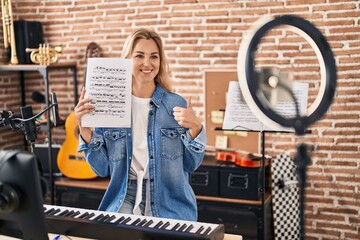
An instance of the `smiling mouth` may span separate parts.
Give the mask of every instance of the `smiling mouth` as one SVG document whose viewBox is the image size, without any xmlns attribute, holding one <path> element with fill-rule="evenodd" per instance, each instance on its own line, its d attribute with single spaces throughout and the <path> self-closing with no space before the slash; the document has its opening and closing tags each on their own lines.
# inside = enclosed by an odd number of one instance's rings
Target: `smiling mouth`
<svg viewBox="0 0 360 240">
<path fill-rule="evenodd" d="M 141 72 L 146 73 L 151 73 L 153 71 L 149 69 L 150 70 L 146 70 L 142 69 L 144 70 L 140 70 Z"/>
</svg>

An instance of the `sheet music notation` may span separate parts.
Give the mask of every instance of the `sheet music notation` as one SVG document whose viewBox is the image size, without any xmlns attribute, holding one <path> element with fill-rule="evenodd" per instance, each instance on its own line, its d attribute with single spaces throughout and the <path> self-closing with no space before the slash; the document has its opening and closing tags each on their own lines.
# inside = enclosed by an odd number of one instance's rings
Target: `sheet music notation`
<svg viewBox="0 0 360 240">
<path fill-rule="evenodd" d="M 95 105 L 95 110 L 90 114 L 85 115 L 82 120 L 83 126 L 92 127 L 130 127 L 131 121 L 131 97 L 132 63 L 130 59 L 112 58 L 89 58 L 87 67 L 86 92 L 86 97 L 93 99 L 91 104 Z"/>
</svg>

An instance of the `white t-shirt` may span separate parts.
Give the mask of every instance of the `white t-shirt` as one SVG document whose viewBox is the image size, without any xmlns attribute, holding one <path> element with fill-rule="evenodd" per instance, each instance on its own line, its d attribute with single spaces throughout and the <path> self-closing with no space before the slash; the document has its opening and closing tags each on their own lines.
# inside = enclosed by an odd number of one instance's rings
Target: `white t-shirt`
<svg viewBox="0 0 360 240">
<path fill-rule="evenodd" d="M 150 103 L 150 98 L 139 98 L 135 96 L 132 96 L 132 133 L 133 153 L 131 165 L 130 170 L 130 179 L 138 179 L 139 174 L 143 175 L 143 179 L 148 179 L 148 167 L 147 167 L 149 159 L 148 152 L 147 134 L 148 122 L 148 116 L 150 108 L 149 101 Z"/>
<path fill-rule="evenodd" d="M 142 197 L 143 180 L 149 178 L 148 169 L 149 156 L 148 153 L 147 132 L 148 124 L 148 116 L 150 108 L 150 98 L 139 98 L 135 96 L 132 96 L 132 133 L 133 153 L 129 176 L 130 179 L 137 179 L 137 187 L 135 203 L 133 213 L 140 216 L 141 212 L 139 206 L 141 202 L 143 195 Z M 147 181 L 146 192 L 145 216 L 151 216 L 151 212 L 149 206 L 149 200 L 150 202 L 149 193 L 149 184 Z"/>
</svg>

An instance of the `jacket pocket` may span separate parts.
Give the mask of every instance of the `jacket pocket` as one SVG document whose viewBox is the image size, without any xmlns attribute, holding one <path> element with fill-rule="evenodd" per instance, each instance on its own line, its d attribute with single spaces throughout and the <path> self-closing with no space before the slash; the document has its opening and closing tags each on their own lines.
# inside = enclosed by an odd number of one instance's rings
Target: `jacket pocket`
<svg viewBox="0 0 360 240">
<path fill-rule="evenodd" d="M 181 134 L 185 133 L 185 129 L 183 128 L 162 128 L 161 130 L 160 128 L 161 134 L 161 155 L 163 158 L 173 160 L 178 158 L 183 155 L 183 144 L 181 140 Z"/>
<path fill-rule="evenodd" d="M 106 130 L 104 131 L 104 135 L 108 156 L 109 160 L 114 161 L 118 161 L 126 158 L 126 132 L 125 130 L 121 130 L 115 129 L 117 130 L 113 130 L 109 129 L 111 130 Z"/>
</svg>

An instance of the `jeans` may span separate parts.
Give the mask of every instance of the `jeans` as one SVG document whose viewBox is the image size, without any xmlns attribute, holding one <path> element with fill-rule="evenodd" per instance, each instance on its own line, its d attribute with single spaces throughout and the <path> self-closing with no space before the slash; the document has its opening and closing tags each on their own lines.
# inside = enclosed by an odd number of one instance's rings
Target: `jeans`
<svg viewBox="0 0 360 240">
<path fill-rule="evenodd" d="M 134 205 L 135 205 L 136 196 L 137 184 L 137 180 L 133 180 L 129 179 L 128 182 L 127 190 L 125 198 L 123 203 L 118 213 L 133 214 Z M 141 213 L 143 216 L 145 212 L 146 194 L 146 180 L 143 181 L 142 194 L 142 200 L 139 207 L 140 207 Z"/>
</svg>

